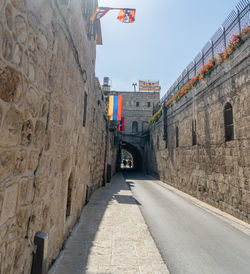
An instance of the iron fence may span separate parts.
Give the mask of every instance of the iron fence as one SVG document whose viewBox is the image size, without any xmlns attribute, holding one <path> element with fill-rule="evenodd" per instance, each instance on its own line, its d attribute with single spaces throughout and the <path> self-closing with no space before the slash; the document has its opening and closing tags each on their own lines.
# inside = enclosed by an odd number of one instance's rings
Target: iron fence
<svg viewBox="0 0 250 274">
<path fill-rule="evenodd" d="M 249 17 L 250 5 L 249 0 L 241 0 L 236 7 L 236 9 L 231 12 L 221 26 L 215 33 L 193 60 L 186 68 L 179 77 L 169 89 L 166 93 L 161 99 L 159 103 L 154 107 L 154 113 L 168 100 L 180 89 L 192 78 L 199 72 L 203 65 L 208 63 L 211 58 L 217 56 L 218 53 L 223 52 L 226 46 L 231 39 L 233 35 L 238 33 L 244 27 L 249 24 Z"/>
</svg>

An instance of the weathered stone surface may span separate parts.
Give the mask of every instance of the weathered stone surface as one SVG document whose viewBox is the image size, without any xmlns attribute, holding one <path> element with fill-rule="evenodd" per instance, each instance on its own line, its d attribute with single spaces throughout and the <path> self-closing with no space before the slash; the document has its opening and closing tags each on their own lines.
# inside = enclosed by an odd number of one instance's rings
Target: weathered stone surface
<svg viewBox="0 0 250 274">
<path fill-rule="evenodd" d="M 16 108 L 12 107 L 10 107 L 5 116 L 4 119 L 1 132 L 0 131 L 1 146 L 6 146 L 6 147 L 10 146 L 14 146 L 18 144 L 20 139 L 21 133 L 21 129 L 23 121 L 22 115 Z"/>
<path fill-rule="evenodd" d="M 5 101 L 8 102 L 16 102 L 19 98 L 22 93 L 23 87 L 21 78 L 20 74 L 11 68 L 4 66 L 0 61 L 0 98 Z"/>
<path fill-rule="evenodd" d="M 13 267 L 15 255 L 16 245 L 17 245 L 17 241 L 13 241 L 8 243 L 7 244 L 6 256 L 8 259 L 9 260 L 5 260 L 4 269 L 4 273 L 12 273 L 13 271 Z"/>
<path fill-rule="evenodd" d="M 7 4 L 5 8 L 5 14 L 7 25 L 10 30 L 12 30 L 13 26 L 13 15 L 12 6 L 9 4 Z"/>
<path fill-rule="evenodd" d="M 14 169 L 14 175 L 19 175 L 23 173 L 25 171 L 27 159 L 27 154 L 26 150 L 23 149 L 19 151 L 16 155 L 16 157 Z"/>
<path fill-rule="evenodd" d="M 2 212 L 3 200 L 3 195 L 4 194 L 0 193 L 0 212 Z"/>
<path fill-rule="evenodd" d="M 30 75 L 29 74 L 29 61 L 28 52 L 27 50 L 25 51 L 24 52 L 22 60 L 23 70 L 26 76 Z"/>
<path fill-rule="evenodd" d="M 41 102 L 41 98 L 34 89 L 35 88 L 30 87 L 30 88 L 26 94 L 26 100 L 27 108 L 27 112 L 30 113 L 33 118 L 35 118 L 39 112 L 40 110 Z"/>
<path fill-rule="evenodd" d="M 12 5 L 18 10 L 23 11 L 25 11 L 26 4 L 26 0 L 11 0 Z"/>
<path fill-rule="evenodd" d="M 24 261 L 23 258 L 23 254 L 25 254 L 27 256 L 31 251 L 32 253 L 30 245 L 25 239 L 20 239 L 19 241 L 18 239 L 17 245 L 15 250 L 15 254 L 13 268 L 13 272 L 16 273 L 30 273 L 29 261 L 28 263 L 26 258 Z"/>
<path fill-rule="evenodd" d="M 18 191 L 18 185 L 16 184 L 9 187 L 5 190 L 3 203 L 0 220 L 0 224 L 1 224 L 5 223 L 8 219 L 14 216 L 16 212 L 16 207 Z"/>
<path fill-rule="evenodd" d="M 26 42 L 27 38 L 27 29 L 25 20 L 23 16 L 18 15 L 18 16 L 15 17 L 15 32 L 17 37 L 17 41 L 22 44 Z"/>
<path fill-rule="evenodd" d="M 27 206 L 25 207 L 20 207 L 17 211 L 16 217 L 17 223 L 17 225 L 21 228 L 25 228 L 25 225 L 27 228 L 28 221 L 31 211 L 31 207 Z"/>
<path fill-rule="evenodd" d="M 3 32 L 3 37 L 2 50 L 2 54 L 5 59 L 9 61 L 9 59 L 10 61 L 13 55 L 13 43 L 12 38 L 10 33 L 6 28 Z"/>
<path fill-rule="evenodd" d="M 44 143 L 44 150 L 47 151 L 50 149 L 51 143 L 51 131 L 47 131 L 45 136 Z"/>
<path fill-rule="evenodd" d="M 21 135 L 21 145 L 28 146 L 31 142 L 32 141 L 33 129 L 32 121 L 30 120 L 28 120 L 24 122 L 22 126 Z"/>
<path fill-rule="evenodd" d="M 25 177 L 27 178 L 22 178 L 19 184 L 20 184 L 19 191 L 19 196 L 18 201 L 19 205 L 26 205 L 31 204 L 33 197 L 34 192 L 33 179 L 29 178 Z"/>
<path fill-rule="evenodd" d="M 14 50 L 13 58 L 13 62 L 18 66 L 20 66 L 21 62 L 22 62 L 23 50 L 22 46 L 18 43 L 16 43 Z"/>
<path fill-rule="evenodd" d="M 39 152 L 40 151 L 31 151 L 29 154 L 27 166 L 28 169 L 34 171 L 37 165 L 38 158 Z"/>
<path fill-rule="evenodd" d="M 0 23 L 0 49 L 1 47 L 1 46 L 3 42 L 3 26 L 1 22 Z M 1 3 L 0 5 L 0 10 L 1 8 Z"/>
<path fill-rule="evenodd" d="M 44 144 L 45 134 L 45 128 L 46 128 L 45 124 L 41 121 L 38 120 L 36 123 L 34 133 L 34 143 L 35 147 L 39 147 Z"/>
<path fill-rule="evenodd" d="M 0 107 L 0 129 L 2 124 L 3 111 L 1 105 Z"/>
<path fill-rule="evenodd" d="M 0 153 L 0 181 L 2 180 L 11 174 L 13 170 L 15 158 L 15 152 L 13 151 L 4 151 Z"/>
</svg>

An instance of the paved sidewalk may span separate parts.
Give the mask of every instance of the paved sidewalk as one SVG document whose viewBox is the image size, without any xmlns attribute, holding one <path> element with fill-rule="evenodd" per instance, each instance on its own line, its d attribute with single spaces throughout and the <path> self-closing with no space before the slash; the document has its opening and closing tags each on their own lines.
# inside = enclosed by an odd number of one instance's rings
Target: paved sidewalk
<svg viewBox="0 0 250 274">
<path fill-rule="evenodd" d="M 133 197 L 130 190 L 121 174 L 117 174 L 106 187 L 98 189 L 93 195 L 89 203 L 84 209 L 81 216 L 79 224 L 72 234 L 68 241 L 64 250 L 49 272 L 49 274 L 74 274 L 81 273 L 94 274 L 98 273 L 107 274 L 133 273 L 150 274 L 160 274 L 169 273 L 165 264 L 162 259 L 153 239 L 141 214 L 138 203 Z"/>
</svg>

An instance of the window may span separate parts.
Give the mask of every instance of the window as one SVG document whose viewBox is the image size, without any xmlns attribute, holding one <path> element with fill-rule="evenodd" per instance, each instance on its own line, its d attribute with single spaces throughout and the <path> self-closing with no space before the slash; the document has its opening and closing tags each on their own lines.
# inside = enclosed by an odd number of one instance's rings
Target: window
<svg viewBox="0 0 250 274">
<path fill-rule="evenodd" d="M 178 126 L 176 126 L 176 147 L 179 147 L 179 133 Z"/>
<path fill-rule="evenodd" d="M 168 137 L 167 132 L 167 128 L 166 126 L 165 139 L 165 148 L 168 148 Z"/>
<path fill-rule="evenodd" d="M 86 121 L 87 109 L 87 95 L 85 92 L 84 97 L 84 104 L 83 119 L 83 127 L 87 126 L 86 125 Z"/>
<path fill-rule="evenodd" d="M 234 139 L 234 135 L 233 120 L 233 116 L 232 105 L 230 103 L 226 103 L 225 107 L 224 108 L 224 116 L 225 134 L 225 141 L 230 141 Z"/>
<path fill-rule="evenodd" d="M 196 120 L 193 120 L 192 123 L 192 144 L 193 146 L 197 144 L 197 140 L 196 129 Z"/>
<path fill-rule="evenodd" d="M 148 101 L 147 106 L 150 107 L 151 105 L 150 101 L 149 103 Z"/>
<path fill-rule="evenodd" d="M 66 212 L 66 219 L 70 216 L 71 212 L 71 207 L 72 197 L 73 181 L 73 174 L 71 171 L 71 173 L 68 180 L 68 188 L 67 197 Z"/>
<path fill-rule="evenodd" d="M 164 129 L 163 127 L 164 131 L 163 138 L 165 141 L 165 148 L 169 147 L 168 146 L 168 137 L 167 122 L 167 109 L 164 109 L 163 112 L 163 125 Z"/>
<path fill-rule="evenodd" d="M 137 133 L 138 131 L 138 122 L 137 121 L 133 121 L 132 126 L 132 133 Z"/>
<path fill-rule="evenodd" d="M 136 107 L 139 107 L 139 102 L 136 102 Z"/>
</svg>

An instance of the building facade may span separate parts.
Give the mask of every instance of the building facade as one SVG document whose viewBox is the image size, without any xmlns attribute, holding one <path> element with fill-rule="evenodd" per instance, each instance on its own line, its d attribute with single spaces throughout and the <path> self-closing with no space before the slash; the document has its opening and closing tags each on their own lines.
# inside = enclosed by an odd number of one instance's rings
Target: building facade
<svg viewBox="0 0 250 274">
<path fill-rule="evenodd" d="M 104 88 L 104 93 L 106 98 L 110 95 L 116 95 L 123 94 L 122 113 L 122 117 L 124 117 L 124 129 L 123 134 L 139 134 L 148 129 L 148 120 L 152 117 L 153 111 L 154 106 L 159 102 L 160 96 L 160 92 L 131 92 L 123 91 L 119 92 L 115 91 L 110 91 Z"/>
</svg>

